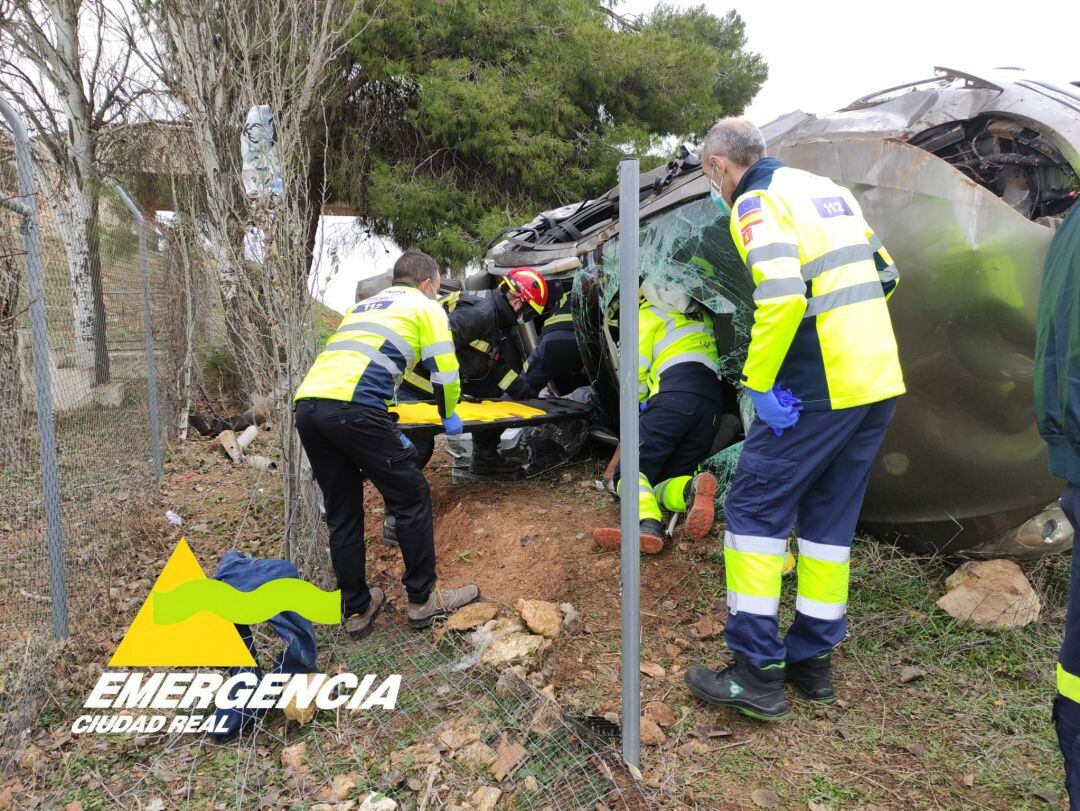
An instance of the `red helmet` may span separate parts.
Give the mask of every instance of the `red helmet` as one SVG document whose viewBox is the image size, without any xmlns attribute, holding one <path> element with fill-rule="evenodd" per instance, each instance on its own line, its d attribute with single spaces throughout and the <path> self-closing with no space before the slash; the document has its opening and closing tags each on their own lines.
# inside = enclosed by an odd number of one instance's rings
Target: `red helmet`
<svg viewBox="0 0 1080 811">
<path fill-rule="evenodd" d="M 543 276 L 528 266 L 511 269 L 503 279 L 510 292 L 530 304 L 537 314 L 542 314 L 548 300 L 548 284 Z"/>
</svg>

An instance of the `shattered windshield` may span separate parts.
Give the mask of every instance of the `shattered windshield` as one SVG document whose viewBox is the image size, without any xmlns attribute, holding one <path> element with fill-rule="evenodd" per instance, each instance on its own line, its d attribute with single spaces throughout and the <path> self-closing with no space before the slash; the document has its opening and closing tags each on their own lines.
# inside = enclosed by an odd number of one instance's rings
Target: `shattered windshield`
<svg viewBox="0 0 1080 811">
<path fill-rule="evenodd" d="M 730 383 L 737 386 L 746 352 L 746 344 L 752 319 L 752 280 L 730 236 L 728 216 L 720 213 L 710 198 L 702 197 L 657 215 L 640 224 L 639 265 L 641 277 L 665 289 L 686 293 L 712 313 L 721 357 L 721 374 Z M 616 312 L 619 281 L 619 238 L 613 238 L 601 248 L 600 276 L 603 308 L 608 313 Z"/>
<path fill-rule="evenodd" d="M 729 234 L 729 216 L 720 213 L 710 197 L 701 197 L 648 218 L 641 224 L 639 255 L 640 277 L 666 289 L 685 293 L 711 312 L 720 355 L 720 373 L 733 390 L 738 390 L 752 323 L 753 282 Z M 575 324 L 585 364 L 596 389 L 598 406 L 613 422 L 618 416 L 617 368 L 619 261 L 619 240 L 616 236 L 602 246 L 596 267 L 584 267 L 574 280 Z M 722 502 L 737 463 L 742 442 L 720 449 L 702 464 L 718 476 L 718 507 Z M 750 416 L 744 397 L 732 395 L 731 409 L 745 426 Z"/>
</svg>

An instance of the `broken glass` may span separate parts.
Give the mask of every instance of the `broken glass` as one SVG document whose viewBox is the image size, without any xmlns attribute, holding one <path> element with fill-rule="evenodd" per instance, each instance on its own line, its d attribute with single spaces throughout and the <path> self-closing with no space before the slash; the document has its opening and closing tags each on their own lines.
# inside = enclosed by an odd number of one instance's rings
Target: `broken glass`
<svg viewBox="0 0 1080 811">
<path fill-rule="evenodd" d="M 640 225 L 639 264 L 641 278 L 669 290 L 684 292 L 711 314 L 720 354 L 720 369 L 725 385 L 725 409 L 746 425 L 740 379 L 752 322 L 753 281 L 730 236 L 728 215 L 722 215 L 709 197 L 700 197 L 654 215 Z M 597 404 L 610 424 L 617 425 L 618 405 L 617 367 L 619 260 L 619 239 L 617 235 L 604 243 L 575 277 L 574 300 L 575 325 L 585 367 L 594 383 Z M 717 504 L 721 507 L 737 463 L 741 441 L 720 449 L 702 465 L 718 477 Z"/>
</svg>

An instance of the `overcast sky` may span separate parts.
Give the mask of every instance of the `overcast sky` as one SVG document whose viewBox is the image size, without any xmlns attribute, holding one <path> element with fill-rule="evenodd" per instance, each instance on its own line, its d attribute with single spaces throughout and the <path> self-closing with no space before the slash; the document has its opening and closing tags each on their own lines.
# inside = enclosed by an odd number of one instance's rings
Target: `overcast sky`
<svg viewBox="0 0 1080 811">
<path fill-rule="evenodd" d="M 1080 1 L 1061 0 L 1041 9 L 1037 16 L 1017 7 L 1012 10 L 934 0 L 910 0 L 889 4 L 840 0 L 812 3 L 785 0 L 727 3 L 711 1 L 703 3 L 719 15 L 733 7 L 745 21 L 749 48 L 762 54 L 769 66 L 769 78 L 745 114 L 760 126 L 795 108 L 817 113 L 835 110 L 868 93 L 932 75 L 935 64 L 970 72 L 1000 66 L 1023 67 L 1056 81 L 1080 81 Z M 339 263 L 330 262 L 324 249 L 316 295 L 340 311 L 352 304 L 356 281 L 390 266 L 399 252 L 390 240 L 377 240 L 339 251 Z M 641 14 L 657 6 L 656 0 L 622 0 L 614 8 L 623 15 Z M 333 225 L 326 229 L 329 243 L 333 231 L 347 228 L 346 218 L 333 218 Z M 702 0 L 669 0 L 670 5 L 682 7 L 701 4 Z M 327 273 L 334 263 L 339 272 Z"/>
<path fill-rule="evenodd" d="M 769 78 L 745 114 L 760 125 L 796 108 L 816 113 L 835 110 L 872 91 L 933 75 L 935 64 L 969 72 L 1000 66 L 1022 67 L 1059 80 L 1080 81 L 1080 1 L 1060 0 L 1041 7 L 1038 15 L 1028 13 L 1022 6 L 1002 7 L 935 0 L 906 0 L 894 4 L 837 0 L 812 3 L 777 0 L 759 3 L 669 0 L 676 8 L 703 4 L 719 15 L 733 8 L 745 20 L 748 48 L 762 54 L 769 66 Z M 657 6 L 656 0 L 626 0 L 614 6 L 621 14 L 639 14 Z"/>
</svg>

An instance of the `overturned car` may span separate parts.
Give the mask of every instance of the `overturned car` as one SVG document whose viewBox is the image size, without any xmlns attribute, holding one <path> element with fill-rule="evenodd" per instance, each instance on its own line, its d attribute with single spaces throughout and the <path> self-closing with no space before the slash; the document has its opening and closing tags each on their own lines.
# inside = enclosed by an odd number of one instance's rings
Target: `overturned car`
<svg viewBox="0 0 1080 811">
<path fill-rule="evenodd" d="M 878 458 L 862 517 L 868 530 L 920 550 L 1030 558 L 1068 547 L 1073 534 L 1055 501 L 1061 485 L 1048 474 L 1045 447 L 1035 429 L 1031 380 L 1036 308 L 1042 270 L 1055 226 L 1080 197 L 1080 82 L 1047 82 L 1011 68 L 980 76 L 939 68 L 936 76 L 869 95 L 828 116 L 791 113 L 763 127 L 771 154 L 792 166 L 823 174 L 850 188 L 901 270 L 902 284 L 891 303 L 908 389 Z M 641 177 L 641 277 L 687 293 L 713 314 L 728 393 L 727 410 L 711 463 L 718 473 L 731 475 L 748 412 L 737 385 L 752 316 L 752 282 L 729 237 L 727 218 L 718 217 L 696 155 L 685 147 L 674 160 Z M 537 267 L 553 285 L 573 289 L 575 329 L 602 423 L 611 433 L 617 429 L 617 313 L 618 191 L 613 189 L 602 197 L 549 212 L 496 238 L 485 257 L 485 273 L 467 279 L 467 287 L 485 288 L 512 266 Z M 523 329 L 524 351 L 536 337 L 532 324 Z"/>
</svg>

